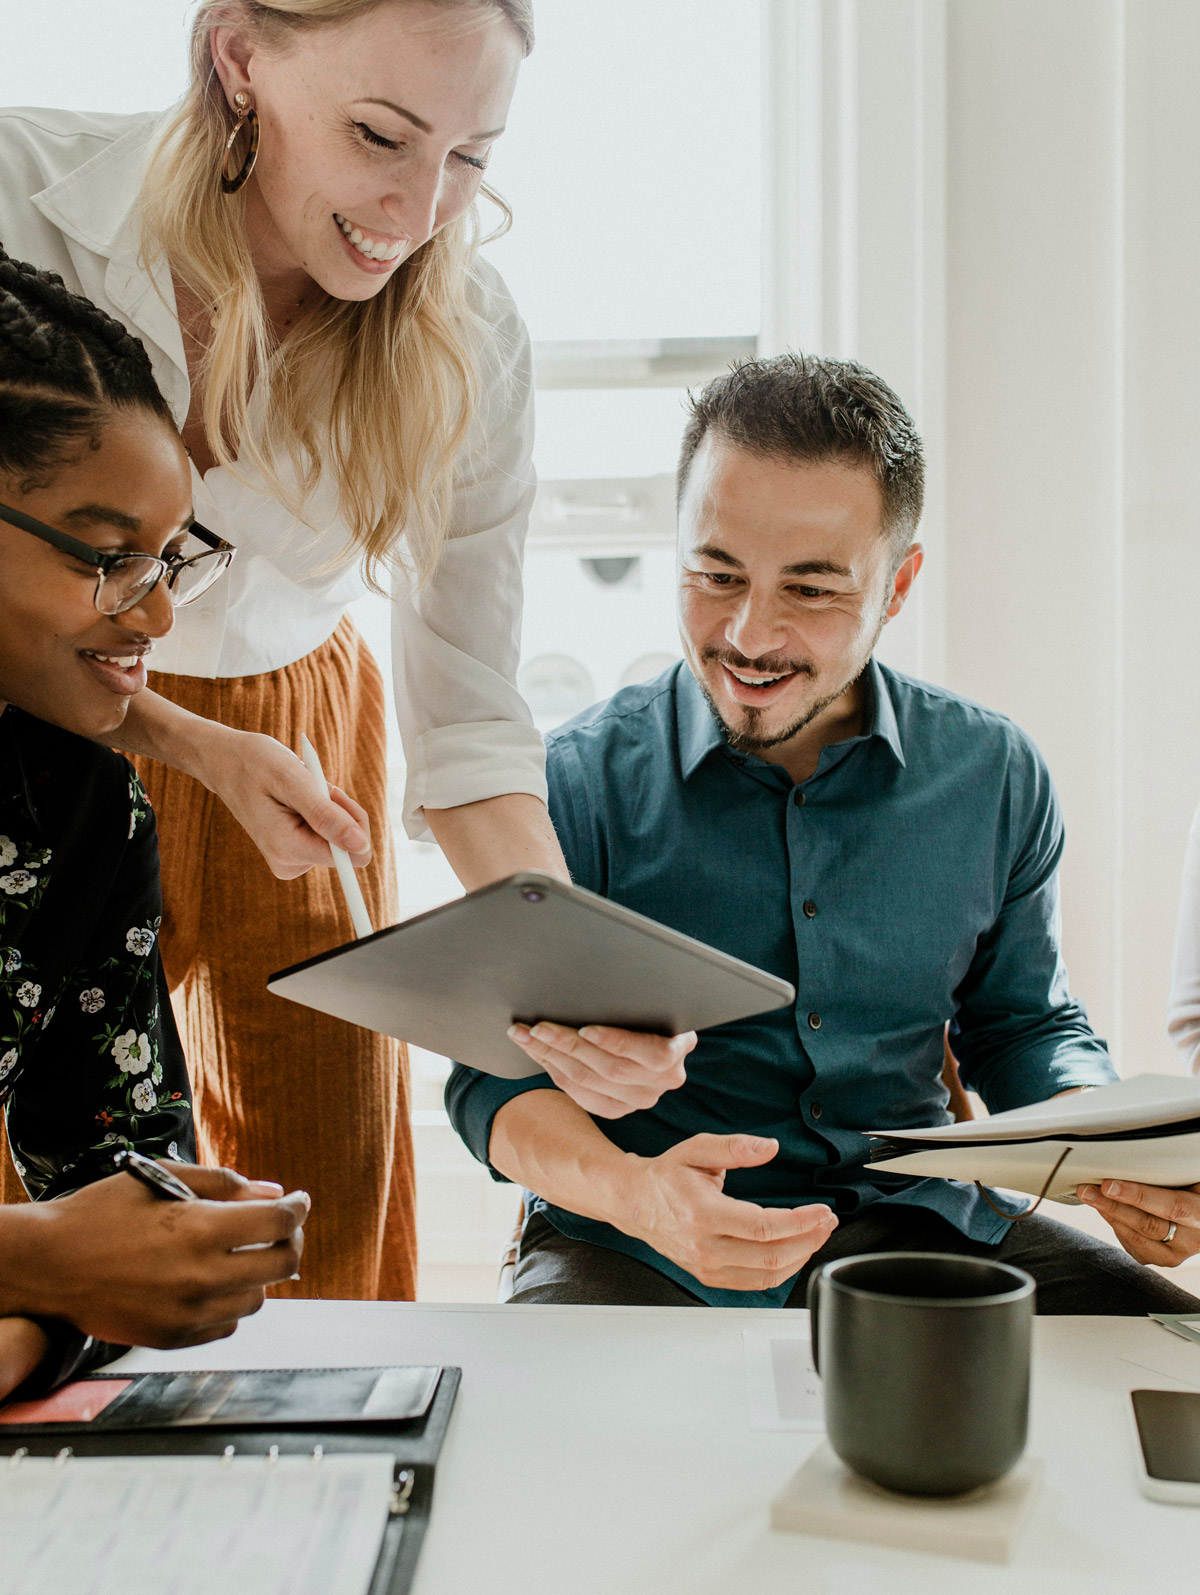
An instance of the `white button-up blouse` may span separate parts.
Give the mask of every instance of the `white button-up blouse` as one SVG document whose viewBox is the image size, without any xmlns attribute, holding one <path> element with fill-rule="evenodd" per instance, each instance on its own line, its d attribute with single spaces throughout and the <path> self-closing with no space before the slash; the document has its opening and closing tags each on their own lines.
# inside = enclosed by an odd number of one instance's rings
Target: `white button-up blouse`
<svg viewBox="0 0 1200 1595">
<path fill-rule="evenodd" d="M 454 806 L 516 791 L 546 798 L 543 743 L 514 684 L 519 655 L 523 543 L 534 490 L 531 362 L 527 333 L 502 280 L 490 265 L 478 260 L 473 272 L 475 307 L 491 328 L 481 380 L 481 404 L 458 471 L 449 538 L 435 575 L 416 593 L 397 572 L 392 600 L 395 698 L 408 771 L 403 814 L 410 836 L 428 835 L 421 810 Z M 140 182 L 161 117 L 18 109 L 0 111 L 0 242 L 9 255 L 49 269 L 138 334 L 147 348 L 161 389 L 181 427 L 189 410 L 190 384 L 169 271 L 164 264 L 147 271 L 140 263 Z M 319 532 L 299 523 L 275 497 L 218 466 L 201 476 L 193 467 L 194 512 L 200 522 L 238 548 L 230 573 L 197 602 L 179 611 L 174 632 L 155 647 L 154 666 L 161 671 L 209 678 L 241 676 L 276 670 L 306 655 L 331 637 L 348 605 L 367 591 L 362 564 L 339 517 L 336 483 L 327 475 L 305 511 Z"/>
</svg>

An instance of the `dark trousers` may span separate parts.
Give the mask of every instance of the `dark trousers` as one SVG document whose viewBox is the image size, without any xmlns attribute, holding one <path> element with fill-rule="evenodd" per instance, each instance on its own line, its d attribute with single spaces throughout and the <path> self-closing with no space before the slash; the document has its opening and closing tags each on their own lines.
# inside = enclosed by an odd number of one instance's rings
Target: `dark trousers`
<svg viewBox="0 0 1200 1595">
<path fill-rule="evenodd" d="M 999 1260 L 1025 1269 L 1036 1281 L 1038 1313 L 1140 1316 L 1149 1312 L 1200 1312 L 1200 1300 L 1115 1246 L 1037 1213 L 1014 1224 L 996 1246 L 972 1241 L 936 1213 L 916 1207 L 878 1204 L 844 1221 L 797 1278 L 785 1306 L 805 1307 L 807 1281 L 813 1269 L 841 1257 L 873 1252 L 906 1250 L 963 1254 Z M 512 1304 L 564 1304 L 698 1307 L 705 1302 L 651 1266 L 617 1251 L 562 1236 L 541 1213 L 531 1215 L 524 1226 L 515 1271 Z"/>
</svg>

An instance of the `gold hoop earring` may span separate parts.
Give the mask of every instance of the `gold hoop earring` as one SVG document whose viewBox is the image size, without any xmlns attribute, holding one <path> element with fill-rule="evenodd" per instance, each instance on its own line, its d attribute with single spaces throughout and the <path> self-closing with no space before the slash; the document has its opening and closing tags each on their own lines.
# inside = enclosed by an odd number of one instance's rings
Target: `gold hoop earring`
<svg viewBox="0 0 1200 1595">
<path fill-rule="evenodd" d="M 257 160 L 259 147 L 259 125 L 257 116 L 245 93 L 239 91 L 235 96 L 237 120 L 225 143 L 221 169 L 221 189 L 224 194 L 229 195 L 236 193 L 245 185 L 254 169 Z M 244 128 L 248 132 L 249 140 L 245 158 L 239 170 L 231 178 L 228 174 L 230 157 Z"/>
</svg>

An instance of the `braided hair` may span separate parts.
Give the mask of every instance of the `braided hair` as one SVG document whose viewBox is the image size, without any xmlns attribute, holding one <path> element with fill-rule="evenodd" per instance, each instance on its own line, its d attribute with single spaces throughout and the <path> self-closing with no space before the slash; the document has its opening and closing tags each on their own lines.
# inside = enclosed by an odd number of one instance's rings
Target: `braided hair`
<svg viewBox="0 0 1200 1595">
<path fill-rule="evenodd" d="M 173 417 L 158 387 L 144 346 L 122 323 L 66 287 L 59 275 L 10 258 L 0 245 L 0 474 L 20 474 L 29 487 L 47 478 L 79 444 L 94 444 L 112 409 L 142 407 L 174 427 Z"/>
</svg>

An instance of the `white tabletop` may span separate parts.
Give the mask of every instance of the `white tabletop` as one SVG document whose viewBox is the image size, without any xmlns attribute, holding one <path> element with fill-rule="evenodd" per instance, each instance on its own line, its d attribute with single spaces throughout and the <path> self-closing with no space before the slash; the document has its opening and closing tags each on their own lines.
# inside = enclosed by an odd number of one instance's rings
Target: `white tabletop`
<svg viewBox="0 0 1200 1595">
<path fill-rule="evenodd" d="M 1132 1470 L 1127 1391 L 1135 1387 L 1200 1388 L 1200 1351 L 1143 1319 L 1049 1318 L 1036 1321 L 1035 1386 L 1030 1454 L 1044 1459 L 1047 1485 L 1011 1564 L 1003 1567 L 771 1532 L 768 1501 L 816 1442 L 807 1434 L 751 1431 L 748 1420 L 742 1330 L 795 1333 L 806 1328 L 807 1314 L 742 1310 L 445 1306 L 379 1303 L 271 1302 L 227 1341 L 182 1353 L 130 1353 L 121 1368 L 294 1366 L 439 1362 L 463 1367 L 463 1383 L 437 1474 L 433 1515 L 415 1585 L 415 1595 L 734 1595 L 763 1591 L 816 1595 L 971 1595 L 1019 1591 L 1024 1595 L 1194 1595 L 1200 1584 L 1200 1509 L 1153 1503 L 1139 1495 Z"/>
</svg>

